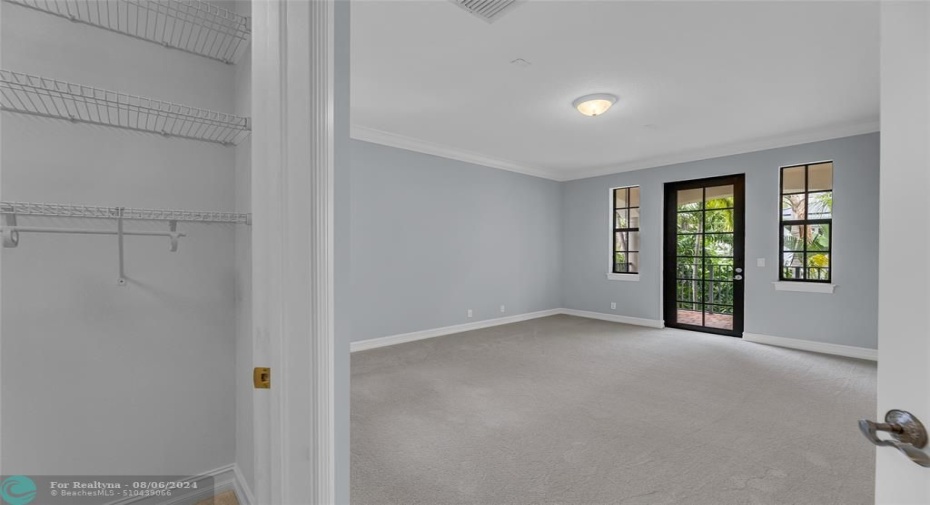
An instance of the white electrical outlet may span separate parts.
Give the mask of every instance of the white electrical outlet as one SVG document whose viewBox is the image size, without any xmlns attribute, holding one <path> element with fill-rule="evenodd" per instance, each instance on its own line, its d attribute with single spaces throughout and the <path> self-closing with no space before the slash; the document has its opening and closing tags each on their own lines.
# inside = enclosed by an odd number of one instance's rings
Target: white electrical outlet
<svg viewBox="0 0 930 505">
<path fill-rule="evenodd" d="M 616 310 L 617 306 L 616 302 L 611 302 L 611 308 L 612 310 Z"/>
<path fill-rule="evenodd" d="M 506 309 L 505 310 L 505 305 L 501 305 L 500 308 L 500 312 L 503 313 L 504 313 Z"/>
<path fill-rule="evenodd" d="M 765 258 L 757 258 L 757 267 L 765 267 Z"/>
<path fill-rule="evenodd" d="M 467 316 L 468 318 L 472 318 L 473 316 L 473 311 L 472 309 L 468 309 L 467 312 Z"/>
</svg>

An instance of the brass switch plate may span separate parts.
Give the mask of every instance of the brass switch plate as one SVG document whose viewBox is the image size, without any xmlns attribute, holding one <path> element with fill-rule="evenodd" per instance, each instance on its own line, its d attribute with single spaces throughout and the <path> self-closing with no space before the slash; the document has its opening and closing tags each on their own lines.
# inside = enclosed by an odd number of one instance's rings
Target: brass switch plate
<svg viewBox="0 0 930 505">
<path fill-rule="evenodd" d="M 253 375 L 254 389 L 270 389 L 271 385 L 271 369 L 266 367 L 256 367 L 254 370 Z"/>
</svg>

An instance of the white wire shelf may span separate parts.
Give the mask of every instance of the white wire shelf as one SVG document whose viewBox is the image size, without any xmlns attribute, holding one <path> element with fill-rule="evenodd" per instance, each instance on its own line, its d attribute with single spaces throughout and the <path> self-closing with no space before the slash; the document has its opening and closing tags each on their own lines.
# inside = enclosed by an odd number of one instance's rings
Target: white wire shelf
<svg viewBox="0 0 930 505">
<path fill-rule="evenodd" d="M 222 212 L 207 212 L 179 210 L 145 209 L 118 207 L 71 205 L 40 203 L 10 202 L 0 202 L 0 214 L 9 214 L 23 216 L 38 216 L 80 218 L 113 219 L 133 220 L 217 223 L 251 224 L 251 214 Z"/>
<path fill-rule="evenodd" d="M 250 122 L 248 118 L 217 112 L 51 79 L 0 69 L 0 110 L 32 115 L 100 125 L 229 145 L 236 145 L 250 134 Z"/>
<path fill-rule="evenodd" d="M 201 0 L 4 0 L 10 3 L 20 5 L 78 22 L 227 63 L 235 63 L 247 47 L 251 32 L 250 19 Z"/>
</svg>

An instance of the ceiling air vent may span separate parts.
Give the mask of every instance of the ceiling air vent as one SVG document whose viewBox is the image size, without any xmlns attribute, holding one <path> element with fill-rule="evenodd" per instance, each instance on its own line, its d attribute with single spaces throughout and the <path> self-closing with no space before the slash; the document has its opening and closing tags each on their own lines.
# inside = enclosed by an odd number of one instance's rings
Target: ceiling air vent
<svg viewBox="0 0 930 505">
<path fill-rule="evenodd" d="M 495 21 L 521 3 L 526 0 L 449 0 L 453 3 L 472 14 L 490 23 Z"/>
</svg>

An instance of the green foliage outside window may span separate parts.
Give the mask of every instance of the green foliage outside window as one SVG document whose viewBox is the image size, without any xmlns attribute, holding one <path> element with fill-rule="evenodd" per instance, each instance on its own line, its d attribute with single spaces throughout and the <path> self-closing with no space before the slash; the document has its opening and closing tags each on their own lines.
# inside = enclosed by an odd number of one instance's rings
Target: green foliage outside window
<svg viewBox="0 0 930 505">
<path fill-rule="evenodd" d="M 734 196 L 727 196 L 678 205 L 678 224 L 677 247 L 678 262 L 677 271 L 678 280 L 677 291 L 678 308 L 688 310 L 701 310 L 700 303 L 711 304 L 704 307 L 707 312 L 731 314 L 734 301 L 733 280 L 734 254 Z"/>
</svg>

